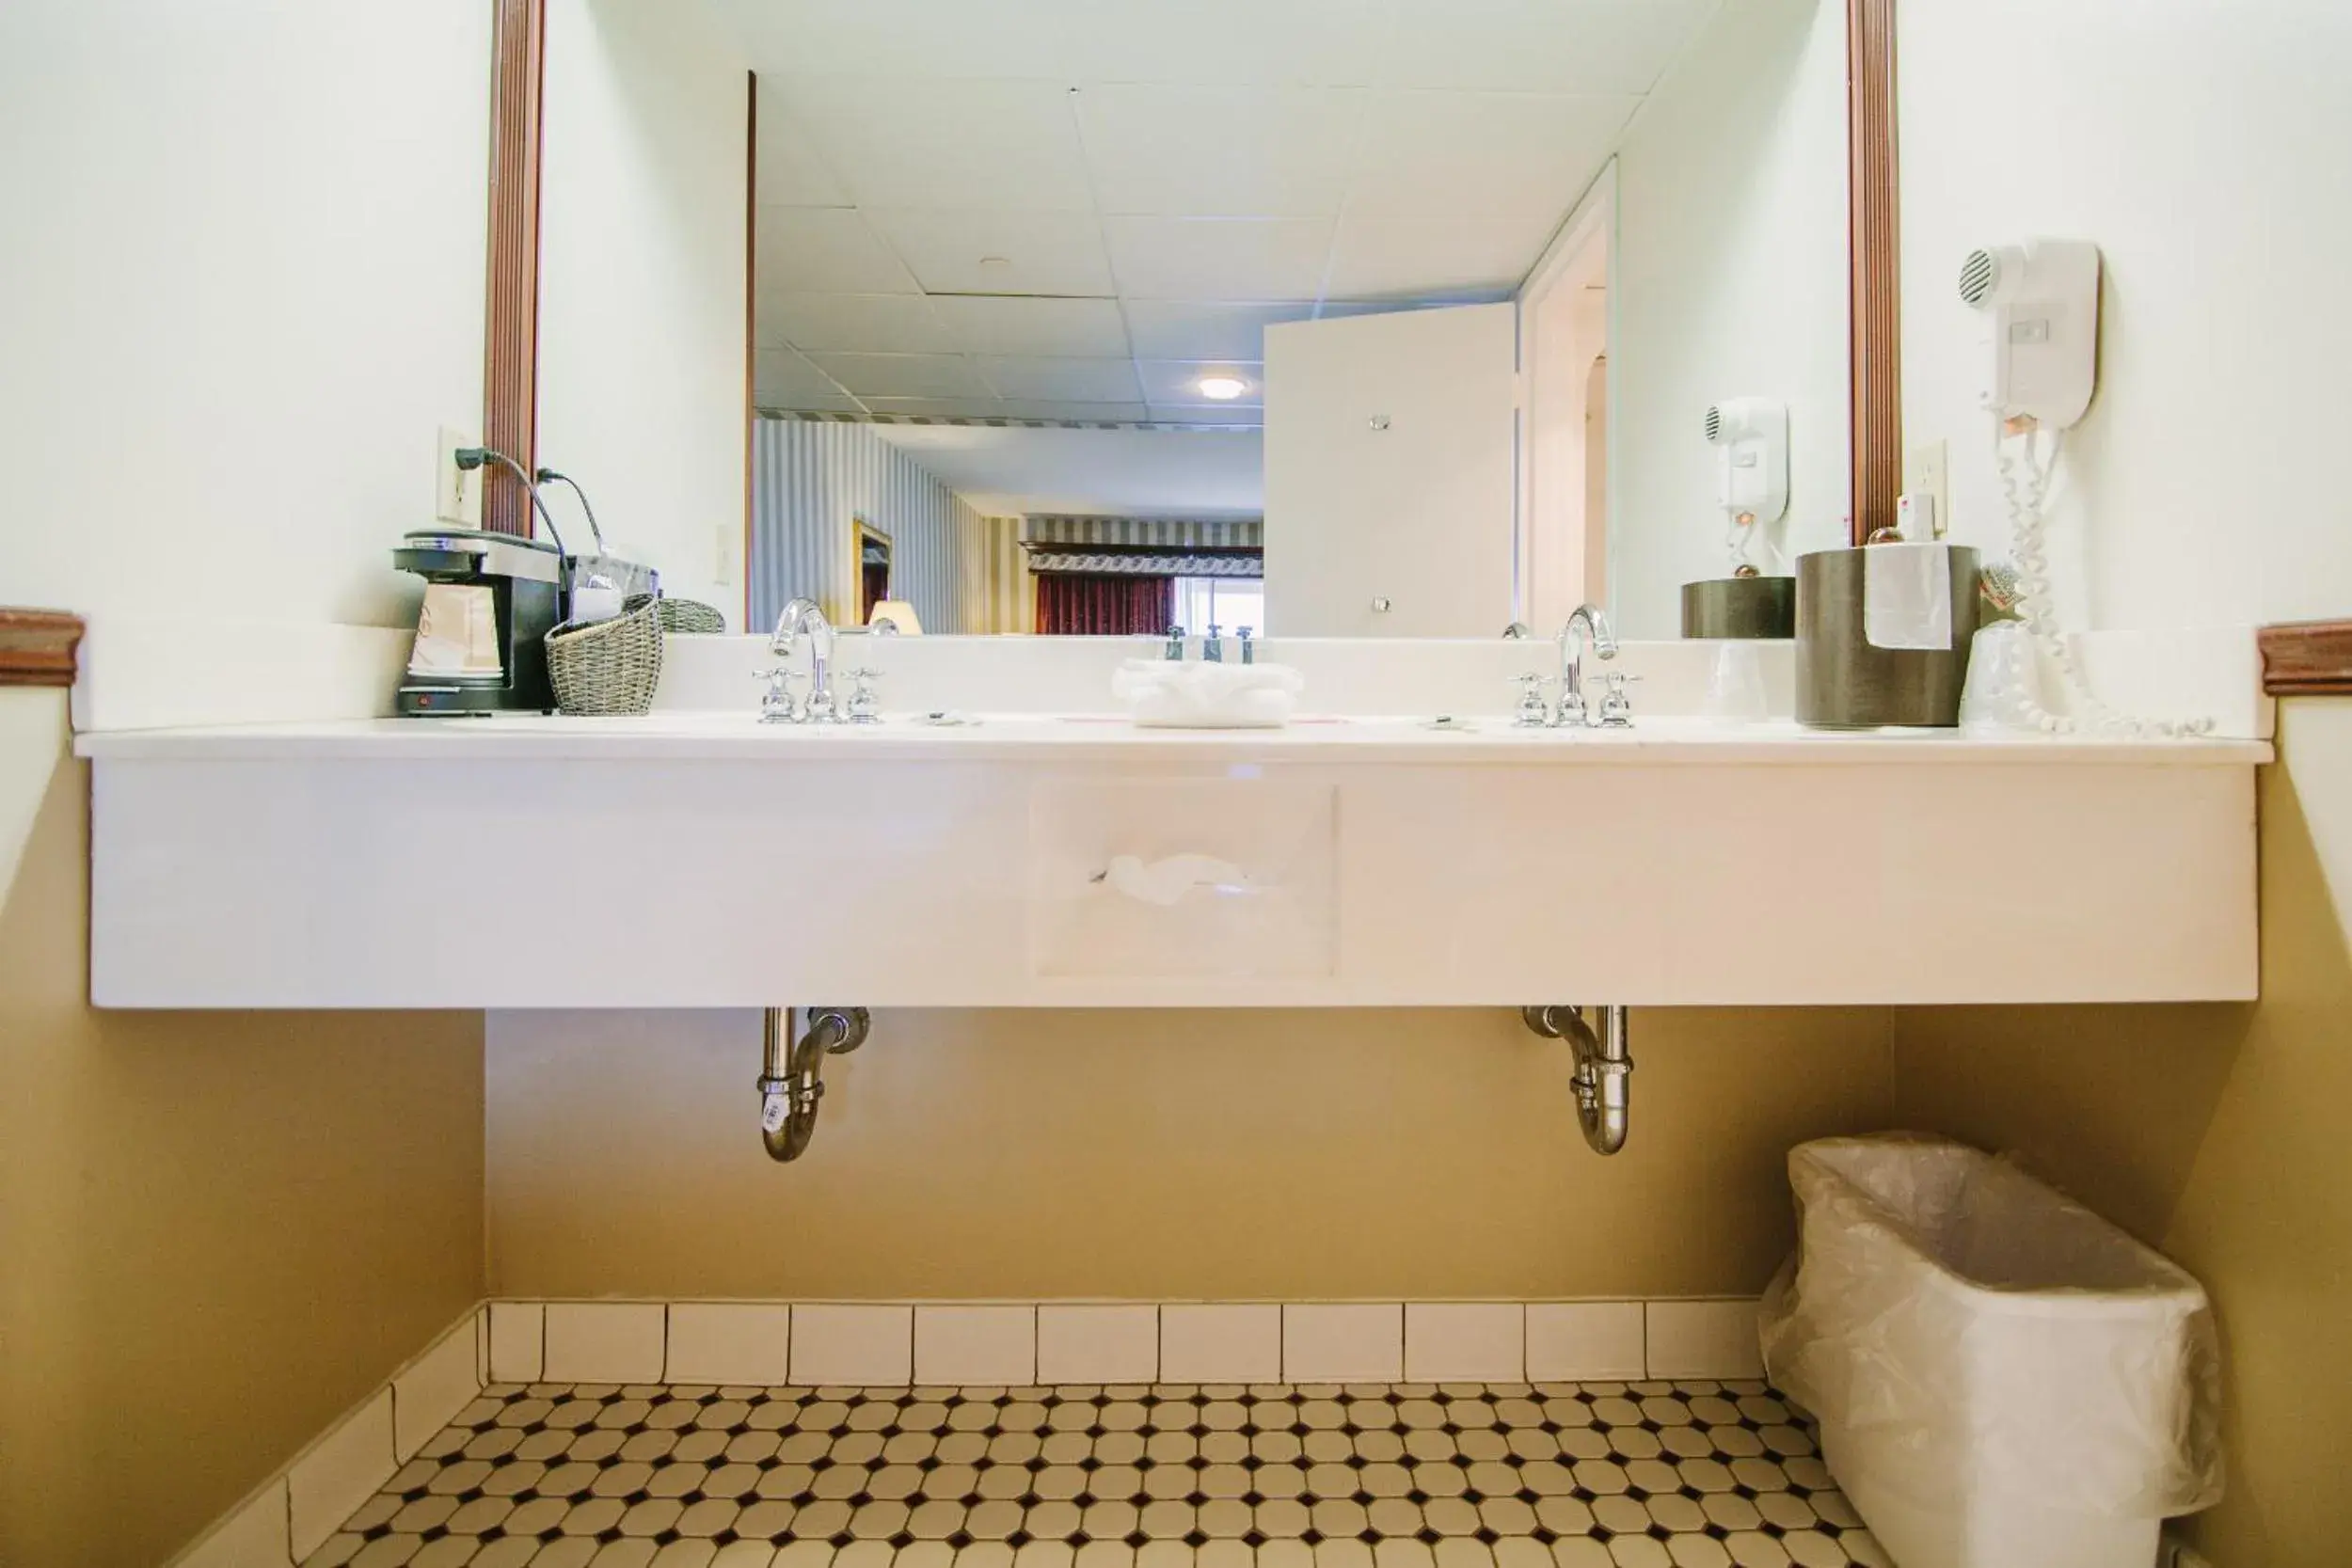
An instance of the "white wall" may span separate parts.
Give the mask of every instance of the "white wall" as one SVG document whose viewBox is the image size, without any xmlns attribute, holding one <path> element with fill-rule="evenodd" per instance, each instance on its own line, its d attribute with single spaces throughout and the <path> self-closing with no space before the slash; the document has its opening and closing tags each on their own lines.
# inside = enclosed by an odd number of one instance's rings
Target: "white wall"
<svg viewBox="0 0 2352 1568">
<path fill-rule="evenodd" d="M 219 619 L 262 621 L 254 691 L 283 702 L 296 681 L 316 687 L 318 650 L 398 639 L 346 630 L 408 619 L 419 583 L 391 569 L 389 547 L 433 515 L 436 428 L 481 420 L 490 33 L 487 1 L 8 0 L 0 10 L 0 605 L 55 605 L 90 617 L 86 662 L 135 644 L 173 699 L 230 685 Z M 155 1563 L 286 1460 L 482 1291 L 480 1022 L 456 1015 L 127 1014 L 85 1006 L 88 776 L 67 753 L 56 692 L 19 691 L 0 702 L 0 1212 L 7 1215 L 0 1312 L 0 1559 L 14 1563 Z M 389 693 L 389 673 L 360 659 L 342 705 L 367 710 Z"/>
<path fill-rule="evenodd" d="M 290 5 L 263 0 L 10 0 L 0 13 L 0 603 L 49 605 L 90 614 L 99 640 L 112 617 L 200 612 L 270 620 L 393 625 L 409 613 L 420 585 L 389 567 L 396 535 L 431 521 L 437 426 L 479 424 L 482 397 L 490 19 L 484 0 Z"/>
<path fill-rule="evenodd" d="M 1584 601 L 1607 602 L 1606 393 L 1609 309 L 1608 251 L 1614 226 L 1614 166 L 1606 171 L 1521 291 L 1518 352 L 1523 392 L 1520 545 L 1521 619 L 1535 628 L 1557 628 Z"/>
<path fill-rule="evenodd" d="M 1152 429 L 896 424 L 874 427 L 882 439 L 907 453 L 982 512 L 993 515 L 1073 515 L 1253 519 L 1263 515 L 1263 441 L 1260 430 L 1224 426 Z"/>
<path fill-rule="evenodd" d="M 1903 0 L 1899 8 L 1906 436 L 1951 442 L 1955 533 L 2003 554 L 2008 543 L 1985 415 L 1974 406 L 1973 326 L 1953 288 L 1967 249 L 2041 233 L 2095 240 L 2106 260 L 2099 393 L 2069 442 L 2050 524 L 2060 611 L 2073 627 L 2160 633 L 2352 613 L 2352 520 L 2336 413 L 2352 343 L 2344 266 L 2352 246 L 2352 123 L 2342 83 L 2352 50 L 2352 10 L 2336 0 Z M 2344 1362 L 2344 1235 L 2343 1013 L 2352 982 L 2344 942 L 2352 888 L 2352 707 L 2307 700 L 2285 705 L 2280 768 L 2266 769 L 2262 801 L 2264 1004 L 2251 1017 L 2206 1023 L 2195 1071 L 2149 1076 L 2151 1022 L 2129 1016 L 2129 1050 L 2080 1057 L 2085 1019 L 2001 1021 L 1971 1008 L 1964 1038 L 1926 1048 L 1967 1053 L 1940 1103 L 1954 1131 L 2068 1160 L 2088 1176 L 2161 1168 L 2154 1151 L 2182 1115 L 2145 1105 L 2139 1085 L 2194 1078 L 2217 1057 L 2227 1068 L 2171 1222 L 2157 1239 L 2213 1292 L 2228 1355 L 2229 1494 L 2187 1531 L 2215 1563 L 2321 1563 L 2342 1560 Z M 2090 1107 L 2037 1135 L 2037 1104 Z"/>
<path fill-rule="evenodd" d="M 2344 305 L 2344 258 L 2352 252 L 2352 119 L 2343 83 L 2352 54 L 2352 8 L 2328 0 L 2232 6 L 2210 0 L 1903 0 L 1899 20 L 1905 424 L 1909 440 L 1950 440 L 1955 533 L 2006 555 L 2008 529 L 1990 454 L 1991 433 L 1974 400 L 1973 331 L 1953 282 L 1968 248 L 2042 233 L 2095 240 L 2106 259 L 2100 389 L 2087 420 L 2071 435 L 2050 525 L 2061 610 L 2074 628 L 2153 630 L 2342 615 L 2352 610 L 2352 488 L 2335 477 L 2352 320 Z"/>
<path fill-rule="evenodd" d="M 1613 296 L 1610 602 L 1622 634 L 1647 639 L 1678 635 L 1680 584 L 1728 574 L 1724 518 L 1714 503 L 1714 467 L 1702 435 L 1705 407 L 1723 397 L 1755 395 L 1787 401 L 1791 420 L 1790 509 L 1775 538 L 1789 555 L 1845 543 L 1849 502 L 1847 116 L 1844 8 L 1831 0 L 1733 0 L 1662 80 L 1636 116 L 1618 154 L 1618 247 Z"/>
<path fill-rule="evenodd" d="M 660 567 L 669 592 L 715 604 L 738 626 L 743 606 L 742 540 L 745 515 L 747 109 L 747 62 L 704 6 L 667 0 L 553 0 L 548 10 L 543 166 L 538 460 L 575 476 L 594 497 L 609 543 Z M 560 488 L 548 499 L 575 548 L 585 537 Z"/>
</svg>

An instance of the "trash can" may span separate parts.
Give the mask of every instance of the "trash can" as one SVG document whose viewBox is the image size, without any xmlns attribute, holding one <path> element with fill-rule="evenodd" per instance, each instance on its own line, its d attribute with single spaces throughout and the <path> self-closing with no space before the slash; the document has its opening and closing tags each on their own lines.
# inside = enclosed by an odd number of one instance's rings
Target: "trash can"
<svg viewBox="0 0 2352 1568">
<path fill-rule="evenodd" d="M 1856 1511 L 1900 1568 L 2152 1568 L 2163 1518 L 2209 1507 L 2220 1497 L 2217 1343 L 2203 1289 L 2181 1268 L 2005 1161 L 1943 1139 L 1892 1135 L 1819 1140 L 1795 1148 L 1788 1161 L 1800 1223 L 1799 1255 L 1767 1295 L 1762 1326 L 1764 1358 L 1773 1384 L 1820 1419 L 1822 1457 Z"/>
</svg>

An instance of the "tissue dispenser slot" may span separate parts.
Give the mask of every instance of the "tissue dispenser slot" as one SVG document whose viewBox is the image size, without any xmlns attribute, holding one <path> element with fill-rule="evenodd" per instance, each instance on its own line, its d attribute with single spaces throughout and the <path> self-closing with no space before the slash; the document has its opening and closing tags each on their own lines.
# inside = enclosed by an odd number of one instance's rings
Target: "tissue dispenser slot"
<svg viewBox="0 0 2352 1568">
<path fill-rule="evenodd" d="M 1327 976 L 1334 973 L 1337 921 L 1336 788 L 1328 784 L 1223 777 L 1154 781 L 1046 781 L 1034 786 L 1030 802 L 1029 947 L 1033 974 L 1072 978 Z"/>
</svg>

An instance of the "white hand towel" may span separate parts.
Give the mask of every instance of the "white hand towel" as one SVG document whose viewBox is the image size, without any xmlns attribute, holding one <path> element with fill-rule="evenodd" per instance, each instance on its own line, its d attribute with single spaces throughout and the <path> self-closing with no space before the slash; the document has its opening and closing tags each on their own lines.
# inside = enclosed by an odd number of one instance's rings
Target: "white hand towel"
<svg viewBox="0 0 2352 1568">
<path fill-rule="evenodd" d="M 1950 547 L 1941 544 L 1889 543 L 1865 546 L 1865 638 L 1872 647 L 1899 650 L 1949 650 L 1953 645 Z"/>
</svg>

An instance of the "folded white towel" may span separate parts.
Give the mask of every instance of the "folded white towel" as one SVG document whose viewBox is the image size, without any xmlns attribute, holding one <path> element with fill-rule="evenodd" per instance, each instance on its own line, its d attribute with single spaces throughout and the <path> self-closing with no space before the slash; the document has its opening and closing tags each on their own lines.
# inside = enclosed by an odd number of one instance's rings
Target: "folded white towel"
<svg viewBox="0 0 2352 1568">
<path fill-rule="evenodd" d="M 1113 675 L 1113 689 L 1137 725 L 1148 727 L 1247 728 L 1279 727 L 1286 723 L 1305 681 L 1297 670 L 1284 665 L 1130 659 Z"/>
<path fill-rule="evenodd" d="M 1886 543 L 1865 547 L 1864 617 L 1866 641 L 1873 648 L 1947 651 L 1954 643 L 1951 601 L 1951 546 L 1939 543 Z"/>
</svg>

